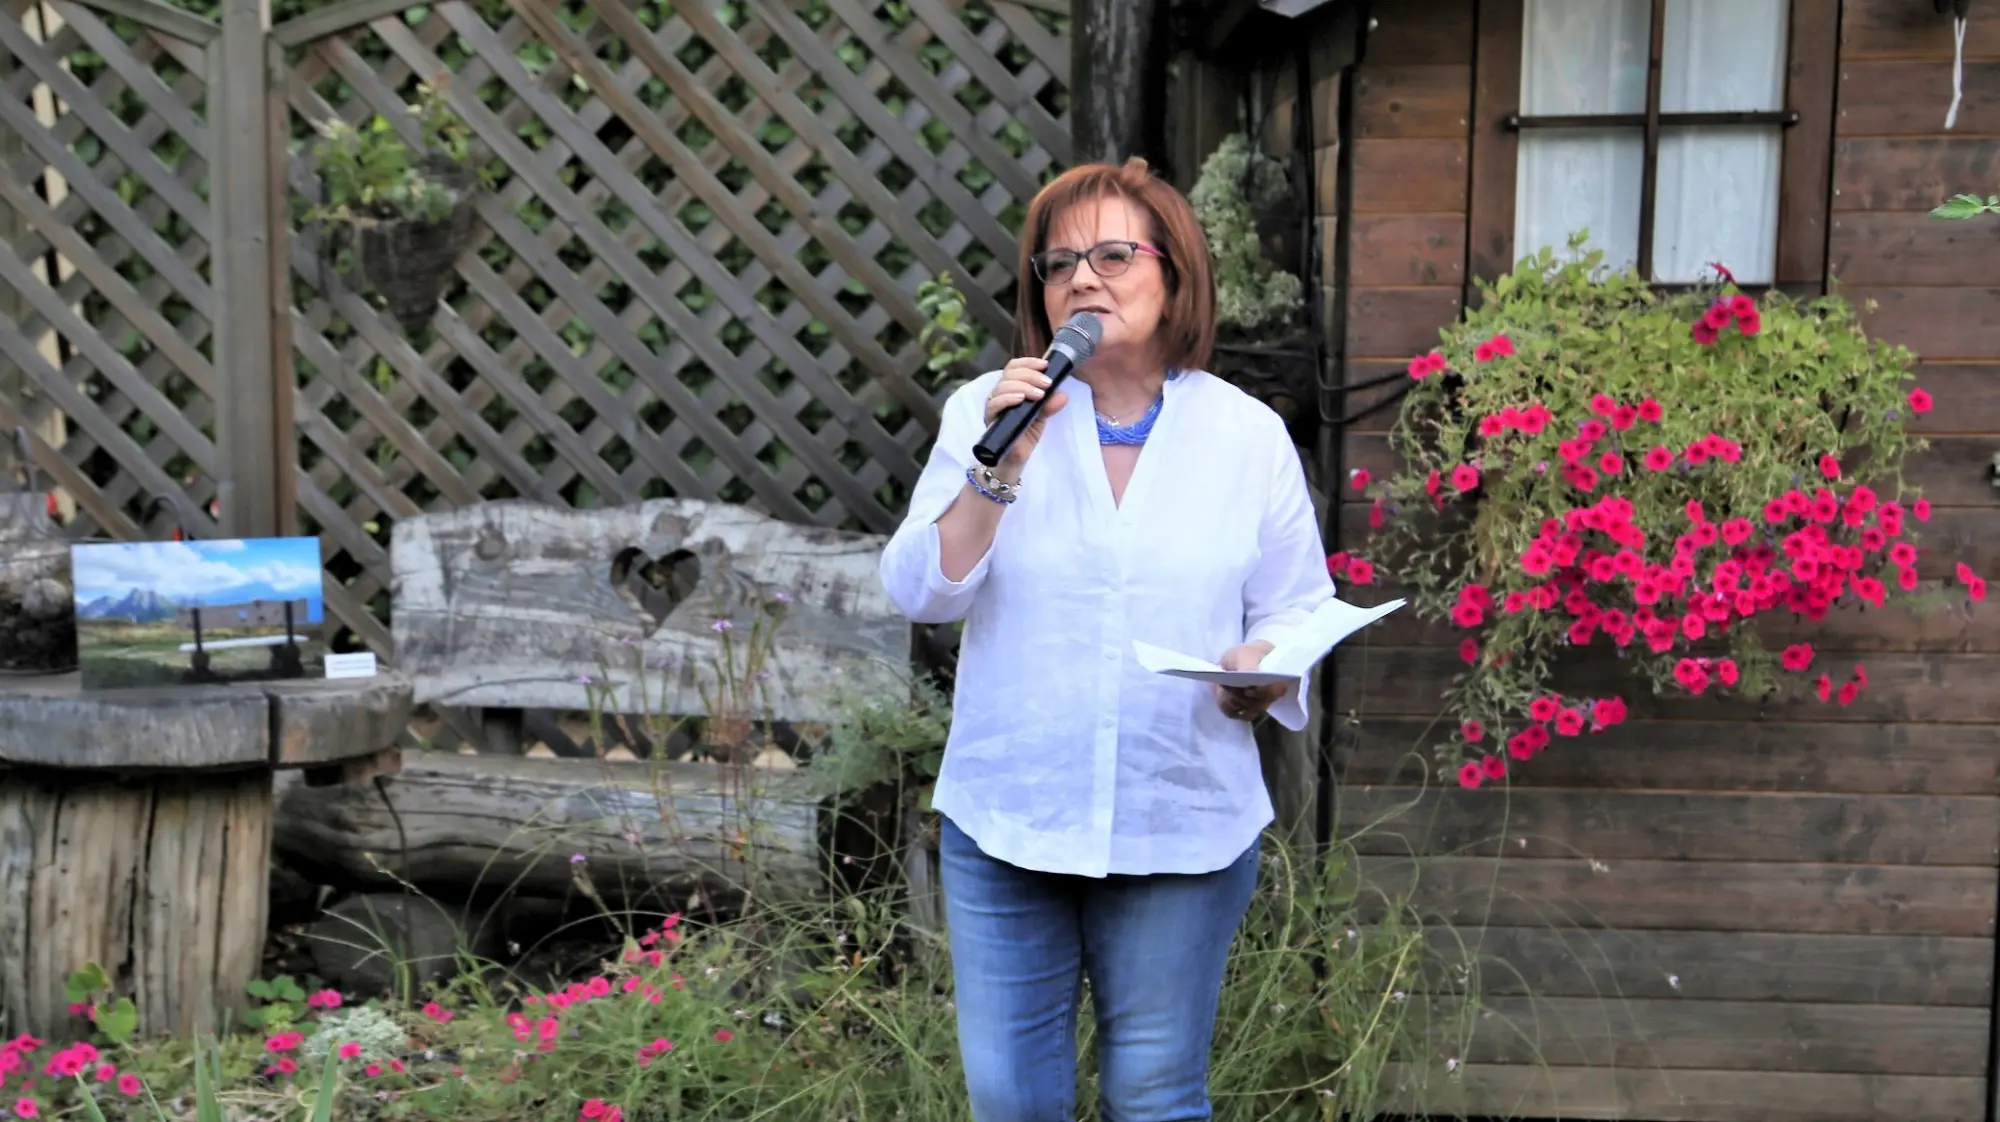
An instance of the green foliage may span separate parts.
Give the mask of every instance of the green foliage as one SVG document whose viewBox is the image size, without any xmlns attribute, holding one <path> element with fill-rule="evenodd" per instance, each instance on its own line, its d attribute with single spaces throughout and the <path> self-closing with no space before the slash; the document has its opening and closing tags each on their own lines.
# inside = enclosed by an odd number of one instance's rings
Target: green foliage
<svg viewBox="0 0 2000 1122">
<path fill-rule="evenodd" d="M 847 695 L 834 698 L 836 718 L 829 724 L 824 743 L 816 749 L 810 766 L 832 798 L 851 797 L 878 785 L 912 783 L 927 790 L 940 771 L 951 718 L 950 700 L 932 679 L 923 676 L 913 681 L 907 695 Z"/>
<path fill-rule="evenodd" d="M 337 118 L 327 123 L 312 155 L 326 195 L 314 211 L 316 217 L 352 223 L 398 219 L 437 223 L 450 215 L 464 194 L 464 182 L 471 179 L 472 133 L 444 99 L 441 85 L 423 84 L 410 111 L 418 136 L 413 145 L 393 123 L 377 113 L 359 128 Z"/>
<path fill-rule="evenodd" d="M 277 1031 L 287 1029 L 302 1014 L 308 996 L 298 983 L 288 975 L 280 975 L 269 979 L 255 979 L 248 984 L 247 993 L 258 1002 L 243 1014 L 242 1021 L 247 1027 Z"/>
<path fill-rule="evenodd" d="M 1239 132 L 1226 137 L 1204 163 L 1188 198 L 1208 244 L 1215 277 L 1218 325 L 1224 329 L 1246 333 L 1287 326 L 1303 304 L 1300 278 L 1273 266 L 1264 256 L 1257 228 L 1257 212 L 1281 202 L 1289 190 L 1282 163 L 1257 151 L 1247 136 Z"/>
<path fill-rule="evenodd" d="M 1665 295 L 1632 272 L 1607 272 L 1598 254 L 1559 260 L 1546 249 L 1484 289 L 1475 308 L 1448 329 L 1406 397 L 1391 441 L 1402 467 L 1370 489 L 1391 519 L 1362 549 L 1425 619 L 1457 622 L 1468 665 L 1449 682 L 1446 709 L 1451 740 L 1462 741 L 1460 722 L 1477 721 L 1490 733 L 1472 752 L 1495 750 L 1508 729 L 1528 727 L 1531 704 L 1551 693 L 1558 665 L 1568 655 L 1611 666 L 1613 622 L 1577 630 L 1577 615 L 1618 611 L 1626 622 L 1657 618 L 1669 623 L 1666 648 L 1630 634 L 1616 641 L 1616 659 L 1659 692 L 1700 693 L 1687 660 L 1729 661 L 1724 691 L 1754 698 L 1781 687 L 1779 661 L 1760 639 L 1758 611 L 1802 609 L 1778 589 L 1753 612 L 1716 582 L 1731 562 L 1739 573 L 1759 572 L 1748 559 L 1785 571 L 1794 592 L 1808 587 L 1795 536 L 1855 547 L 1854 585 L 1834 580 L 1827 601 L 1806 614 L 1856 602 L 1864 572 L 1885 575 L 1887 599 L 1903 596 L 1880 550 L 1911 537 L 1928 508 L 1919 500 L 1913 522 L 1903 523 L 1903 456 L 1925 445 L 1904 431 L 1912 409 L 1928 408 L 1928 395 L 1912 395 L 1909 351 L 1866 337 L 1854 308 L 1836 296 L 1801 301 L 1775 292 L 1751 303 L 1729 286 Z M 1644 538 L 1621 544 L 1639 557 L 1631 573 L 1591 572 L 1592 559 L 1622 550 L 1579 516 L 1629 502 L 1629 522 Z M 1568 532 L 1585 544 L 1573 567 L 1529 562 L 1530 552 Z M 1842 504 L 1818 520 L 1773 514 L 1767 503 L 1788 495 Z M 1605 403 L 1658 403 L 1660 419 L 1606 427 Z M 1698 323 L 1716 306 L 1752 309 L 1707 343 Z M 1564 448 L 1593 431 L 1603 434 L 1578 459 L 1595 473 L 1583 487 Z M 1686 620 L 1710 599 L 1731 607 L 1703 628 Z M 1547 411 L 1534 433 L 1504 422 L 1537 406 Z M 1540 609 L 1507 605 L 1538 590 L 1561 595 Z M 1449 742 L 1438 753 L 1454 763 L 1469 745 Z M 1667 570 L 1683 561 L 1687 588 L 1669 582 Z M 1469 597 L 1491 597 L 1483 613 L 1460 608 Z M 1451 482 L 1456 471 L 1477 485 L 1465 494 Z M 1657 570 L 1663 595 L 1642 595 Z M 1739 545 L 1716 537 L 1734 521 Z M 1693 450 L 1733 445 L 1731 457 Z M 1511 342 L 1511 353 L 1492 353 L 1497 339 Z M 1872 540 L 1864 525 L 1888 531 Z"/>
<path fill-rule="evenodd" d="M 72 1007 L 88 1006 L 99 1031 L 107 1040 L 121 1044 L 130 1040 L 138 1025 L 137 1009 L 129 997 L 115 997 L 110 996 L 111 980 L 103 967 L 95 963 L 88 963 L 65 977 L 65 997 Z"/>
<path fill-rule="evenodd" d="M 1944 219 L 1963 220 L 1986 214 L 2000 214 L 2000 196 L 1989 195 L 1984 200 L 1973 194 L 1959 194 L 1929 212 L 1932 217 Z"/>
<path fill-rule="evenodd" d="M 917 308 L 928 319 L 918 340 L 927 350 L 926 368 L 936 374 L 944 374 L 975 360 L 983 333 L 967 315 L 964 295 L 955 287 L 949 273 L 939 273 L 936 277 L 923 282 L 917 293 Z"/>
<path fill-rule="evenodd" d="M 31 1089 L 43 1116 L 69 1113 L 129 1122 L 239 1118 L 358 1122 L 504 1122 L 618 1115 L 629 1122 L 777 1122 L 798 1119 L 906 1118 L 915 1122 L 967 1122 L 948 956 L 913 952 L 918 938 L 904 924 L 897 886 L 821 900 L 758 906 L 747 914 L 708 921 L 625 912 L 602 917 L 621 933 L 572 979 L 530 979 L 478 962 L 415 1007 L 378 1001 L 307 1013 L 299 1031 L 335 1039 L 359 1023 L 355 1010 L 396 1030 L 388 1062 L 365 1055 L 282 1066 L 302 1051 L 296 1041 L 260 1033 L 189 1042 L 144 1039 L 91 1058 L 143 1079 L 143 1090 L 83 1077 Z M 1287 850 L 1273 837 L 1223 985 L 1211 1080 L 1218 1122 L 1377 1117 L 1387 1102 L 1386 1065 L 1403 1060 L 1441 1079 L 1475 1010 L 1471 959 L 1430 949 L 1444 945 L 1401 898 L 1363 898 L 1351 841 L 1320 858 Z M 1095 1122 L 1092 1016 L 1082 1010 L 1080 1118 Z"/>
</svg>

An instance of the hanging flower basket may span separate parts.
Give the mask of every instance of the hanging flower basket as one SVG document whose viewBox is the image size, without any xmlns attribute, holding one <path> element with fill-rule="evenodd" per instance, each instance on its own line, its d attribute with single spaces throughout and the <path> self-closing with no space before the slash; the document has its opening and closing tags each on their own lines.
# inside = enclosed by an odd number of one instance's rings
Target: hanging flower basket
<svg viewBox="0 0 2000 1122">
<path fill-rule="evenodd" d="M 358 127 L 338 119 L 325 125 L 313 155 L 324 195 L 314 214 L 330 223 L 323 251 L 331 258 L 351 256 L 350 268 L 365 289 L 380 295 L 404 331 L 414 333 L 427 324 L 451 279 L 458 257 L 469 246 L 475 224 L 474 197 L 480 186 L 480 170 L 490 159 L 445 100 L 441 82 L 423 85 L 410 111 L 418 135 L 414 142 L 380 115 Z"/>
<path fill-rule="evenodd" d="M 469 244 L 475 227 L 473 192 L 477 185 L 476 175 L 470 166 L 453 166 L 441 160 L 431 160 L 423 172 L 453 192 L 457 199 L 442 218 L 392 217 L 359 226 L 355 260 L 364 284 L 384 299 L 388 310 L 407 333 L 415 333 L 428 323 L 451 280 L 457 260 Z"/>
<path fill-rule="evenodd" d="M 1785 698 L 1848 706 L 1868 687 L 1866 669 L 1817 658 L 1810 642 L 1765 642 L 1759 626 L 1776 615 L 1819 621 L 1832 611 L 1944 605 L 1984 599 L 1985 580 L 1961 561 L 1947 583 L 1926 588 L 1917 576 L 1918 538 L 1931 506 L 1903 477 L 1904 453 L 1925 447 L 1907 422 L 1934 407 L 1930 392 L 1911 385 L 1910 352 L 1866 337 L 1855 309 L 1839 298 L 1748 297 L 1719 266 L 1720 284 L 1680 294 L 1658 295 L 1634 273 L 1602 270 L 1598 254 L 1558 260 L 1548 249 L 1485 288 L 1485 300 L 1408 367 L 1413 385 L 1391 439 L 1401 464 L 1382 482 L 1358 471 L 1350 486 L 1372 497 L 1387 520 L 1356 554 L 1338 553 L 1327 563 L 1348 587 L 1387 581 L 1408 596 L 1417 615 L 1458 629 L 1463 670 L 1449 682 L 1439 756 L 1468 788 L 1502 779 L 1563 739 L 1601 731 L 1625 720 L 1628 696 Z"/>
</svg>

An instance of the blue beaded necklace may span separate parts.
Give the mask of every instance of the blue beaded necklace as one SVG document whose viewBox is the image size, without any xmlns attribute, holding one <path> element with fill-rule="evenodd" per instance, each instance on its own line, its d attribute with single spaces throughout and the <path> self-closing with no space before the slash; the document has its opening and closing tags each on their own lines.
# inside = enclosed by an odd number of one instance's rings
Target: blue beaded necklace
<svg viewBox="0 0 2000 1122">
<path fill-rule="evenodd" d="M 1101 445 L 1144 445 L 1163 407 L 1164 398 L 1163 394 L 1156 397 L 1144 414 L 1129 425 L 1121 426 L 1109 421 L 1101 415 L 1095 415 L 1099 441 Z M 1179 370 L 1168 371 L 1167 380 L 1172 380 L 1178 376 Z"/>
<path fill-rule="evenodd" d="M 1107 420 L 1101 415 L 1095 416 L 1100 445 L 1144 445 L 1162 408 L 1164 397 L 1158 397 L 1141 417 L 1128 426 L 1119 426 Z"/>
</svg>

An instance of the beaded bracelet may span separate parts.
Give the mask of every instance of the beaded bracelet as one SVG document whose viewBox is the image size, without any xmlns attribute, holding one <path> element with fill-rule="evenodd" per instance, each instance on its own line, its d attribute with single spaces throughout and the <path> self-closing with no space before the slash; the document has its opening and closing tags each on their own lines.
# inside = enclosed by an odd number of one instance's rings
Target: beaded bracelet
<svg viewBox="0 0 2000 1122">
<path fill-rule="evenodd" d="M 1013 503 L 1020 495 L 1019 484 L 1009 484 L 999 479 L 987 468 L 981 465 L 975 465 L 968 468 L 966 474 L 967 482 L 983 497 L 994 502 L 1004 505 Z"/>
</svg>

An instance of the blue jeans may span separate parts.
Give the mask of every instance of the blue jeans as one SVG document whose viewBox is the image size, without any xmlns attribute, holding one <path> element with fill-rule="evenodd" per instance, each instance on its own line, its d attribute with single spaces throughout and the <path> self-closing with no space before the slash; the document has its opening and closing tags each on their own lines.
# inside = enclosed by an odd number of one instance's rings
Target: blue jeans
<svg viewBox="0 0 2000 1122">
<path fill-rule="evenodd" d="M 1213 1117 L 1207 1091 L 1209 1056 L 1226 960 L 1256 884 L 1259 860 L 1256 844 L 1223 870 L 1203 875 L 1113 876 L 1102 879 L 1028 871 L 989 857 L 948 818 L 941 823 L 940 863 L 954 971 L 961 1054 L 975 1122 L 1072 1122 L 1077 1076 L 1077 1015 L 1086 976 L 1096 1012 L 1101 1115 L 1105 1122 L 1185 1122 Z"/>
</svg>

